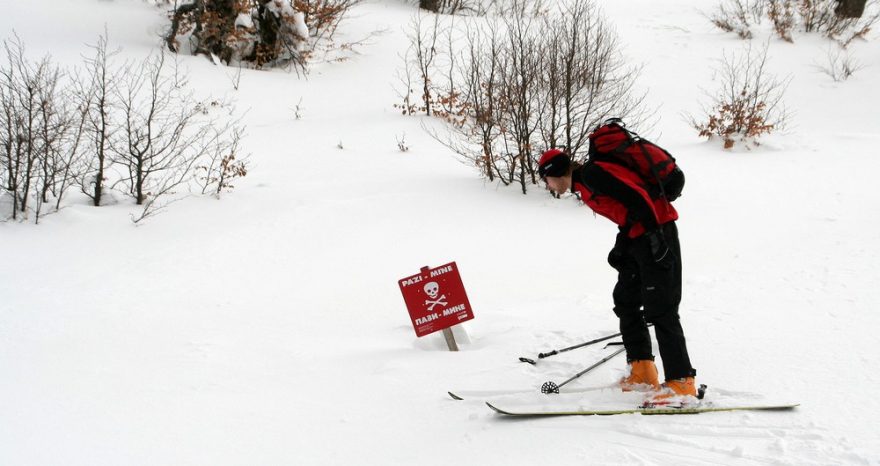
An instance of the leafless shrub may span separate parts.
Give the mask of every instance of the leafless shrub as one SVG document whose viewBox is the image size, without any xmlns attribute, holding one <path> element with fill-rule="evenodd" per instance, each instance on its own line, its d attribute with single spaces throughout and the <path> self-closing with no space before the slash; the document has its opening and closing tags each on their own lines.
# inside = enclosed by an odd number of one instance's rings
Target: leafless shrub
<svg viewBox="0 0 880 466">
<path fill-rule="evenodd" d="M 547 8 L 543 0 L 419 0 L 419 7 L 424 10 L 445 15 L 499 16 L 534 17 L 546 12 Z"/>
<path fill-rule="evenodd" d="M 752 39 L 752 25 L 760 23 L 764 13 L 764 0 L 725 0 L 719 6 L 717 11 L 707 16 L 709 20 L 717 27 L 727 32 L 733 32 L 743 39 Z"/>
<path fill-rule="evenodd" d="M 797 31 L 807 33 L 818 33 L 838 42 L 845 48 L 855 39 L 864 39 L 880 19 L 880 9 L 876 0 L 867 2 L 867 7 L 862 9 L 858 15 L 842 14 L 841 1 L 836 0 L 724 0 L 719 6 L 717 11 L 707 16 L 716 27 L 725 31 L 737 33 L 741 38 L 748 39 L 752 38 L 751 25 L 760 23 L 764 13 L 770 20 L 778 37 L 786 41 L 793 42 L 792 32 Z"/>
<path fill-rule="evenodd" d="M 7 62 L 0 69 L 0 178 L 4 191 L 11 199 L 11 213 L 14 220 L 21 214 L 26 218 L 30 212 L 34 212 L 34 220 L 37 224 L 44 213 L 43 206 L 54 198 L 56 212 L 63 196 L 70 186 L 78 168 L 80 140 L 83 126 L 82 112 L 78 112 L 63 84 L 64 72 L 47 57 L 34 63 L 26 57 L 24 44 L 16 37 L 12 40 L 3 42 Z"/>
<path fill-rule="evenodd" d="M 787 42 L 793 42 L 792 33 L 795 26 L 795 9 L 794 0 L 768 0 L 768 5 L 767 12 L 776 33 L 779 37 Z"/>
<path fill-rule="evenodd" d="M 480 173 L 491 181 L 498 178 L 505 184 L 511 183 L 510 169 L 512 161 L 503 148 L 507 144 L 498 144 L 505 139 L 501 136 L 507 133 L 502 121 L 504 111 L 501 88 L 502 62 L 501 58 L 506 42 L 499 23 L 494 21 L 469 25 L 465 35 L 466 46 L 462 53 L 462 67 L 457 70 L 455 78 L 462 93 L 460 108 L 465 116 L 456 123 L 449 125 L 450 133 L 444 137 L 434 136 L 478 169 Z"/>
<path fill-rule="evenodd" d="M 303 116 L 304 108 L 302 104 L 302 98 L 299 99 L 299 100 L 292 110 L 294 112 L 294 116 L 295 120 L 301 120 Z"/>
<path fill-rule="evenodd" d="M 26 213 L 31 191 L 34 184 L 35 169 L 37 165 L 39 124 L 38 119 L 40 103 L 37 95 L 38 89 L 45 86 L 46 75 L 45 62 L 34 64 L 25 59 L 23 45 L 18 38 L 11 42 L 4 42 L 8 65 L 2 69 L 2 86 L 0 92 L 3 108 L 3 133 L 0 137 L 4 151 L 5 190 L 12 196 L 12 218 L 17 220 L 19 213 Z"/>
<path fill-rule="evenodd" d="M 549 58 L 544 70 L 545 96 L 541 99 L 547 103 L 547 117 L 542 120 L 541 134 L 543 147 L 565 147 L 574 158 L 583 153 L 588 141 L 588 134 L 602 121 L 611 116 L 623 117 L 632 125 L 643 127 L 648 113 L 644 108 L 644 94 L 635 91 L 635 84 L 641 70 L 637 67 L 627 64 L 621 52 L 617 36 L 604 19 L 592 0 L 576 0 L 567 6 L 555 17 L 548 18 L 546 27 L 555 31 L 546 36 L 544 56 Z"/>
<path fill-rule="evenodd" d="M 435 81 L 447 83 L 436 94 L 450 97 L 451 107 L 443 116 L 448 125 L 445 132 L 434 127 L 428 128 L 433 137 L 458 154 L 489 180 L 518 185 L 525 194 L 529 185 L 537 182 L 536 158 L 543 148 L 565 145 L 576 157 L 587 142 L 587 136 L 597 123 L 610 116 L 623 116 L 638 122 L 644 118 L 643 97 L 633 90 L 639 69 L 626 65 L 618 49 L 614 33 L 605 23 L 592 0 L 579 0 L 546 16 L 488 18 L 484 21 L 469 23 L 464 31 L 455 34 L 463 39 L 455 66 L 442 70 Z"/>
<path fill-rule="evenodd" d="M 293 5 L 295 10 L 304 14 L 305 24 L 307 26 L 313 47 L 323 43 L 333 47 L 336 33 L 341 23 L 350 12 L 352 8 L 361 2 L 361 0 L 294 0 Z M 343 48 L 348 47 L 342 44 Z"/>
<path fill-rule="evenodd" d="M 418 74 L 413 57 L 414 48 L 410 46 L 403 55 L 398 55 L 403 63 L 403 69 L 397 70 L 396 75 L 399 82 L 400 86 L 396 88 L 401 102 L 393 104 L 393 107 L 399 109 L 403 115 L 416 115 L 419 111 L 419 106 L 417 98 L 414 93 L 418 85 L 417 78 Z M 424 104 L 422 108 L 428 108 Z"/>
<path fill-rule="evenodd" d="M 535 17 L 544 16 L 550 11 L 553 4 L 542 0 L 488 0 L 481 3 L 480 15 L 494 15 L 504 17 Z"/>
<path fill-rule="evenodd" d="M 791 78 L 778 79 L 766 70 L 767 56 L 767 45 L 762 49 L 754 52 L 750 46 L 740 54 L 729 55 L 725 53 L 720 63 L 719 77 L 721 86 L 714 94 L 708 94 L 711 103 L 705 111 L 704 119 L 697 121 L 694 117 L 689 117 L 691 123 L 699 132 L 700 136 L 709 138 L 718 137 L 722 139 L 724 148 L 730 149 L 739 141 L 747 146 L 756 143 L 759 136 L 782 130 L 789 117 L 782 102 L 783 96 Z"/>
<path fill-rule="evenodd" d="M 866 40 L 868 33 L 872 31 L 877 23 L 880 22 L 880 2 L 870 0 L 864 14 L 857 18 L 848 17 L 839 14 L 835 17 L 835 21 L 829 23 L 822 32 L 828 37 L 836 41 L 842 47 L 847 48 L 854 40 Z"/>
<path fill-rule="evenodd" d="M 226 74 L 231 83 L 234 90 L 237 91 L 240 89 L 242 74 L 242 66 L 240 62 L 232 74 Z"/>
<path fill-rule="evenodd" d="M 60 210 L 63 198 L 69 187 L 74 186 L 81 177 L 80 173 L 85 165 L 83 161 L 88 158 L 86 152 L 86 146 L 83 142 L 85 138 L 89 107 L 76 98 L 76 94 L 69 85 L 59 92 L 64 101 L 57 105 L 59 109 L 56 115 L 60 123 L 57 127 L 60 144 L 51 150 L 52 160 L 50 165 L 54 173 L 54 181 L 50 191 L 55 198 L 55 211 Z M 48 202 L 48 197 L 44 195 L 44 202 Z"/>
<path fill-rule="evenodd" d="M 406 141 L 406 135 L 404 132 L 403 134 L 397 137 L 396 138 L 398 150 L 401 152 L 408 152 L 410 148 L 407 142 Z"/>
<path fill-rule="evenodd" d="M 834 11 L 838 0 L 798 0 L 796 7 L 802 28 L 804 32 L 822 32 L 830 27 L 835 29 L 841 26 L 844 21 L 834 13 Z"/>
<path fill-rule="evenodd" d="M 120 68 L 109 60 L 106 36 L 101 36 L 84 66 L 68 76 L 47 58 L 34 63 L 26 58 L 23 45 L 18 39 L 3 42 L 7 63 L 0 65 L 0 200 L 9 197 L 13 220 L 21 214 L 35 213 L 36 223 L 44 213 L 44 206 L 54 200 L 55 211 L 60 209 L 63 196 L 71 186 L 78 184 L 95 206 L 101 206 L 110 189 L 120 185 L 144 209 L 132 219 L 137 223 L 153 215 L 178 197 L 171 194 L 191 192 L 197 167 L 204 169 L 203 186 L 210 186 L 216 195 L 233 187 L 232 181 L 247 174 L 247 157 L 239 153 L 243 130 L 233 116 L 234 112 L 219 102 L 204 103 L 196 101 L 176 67 L 168 69 L 165 53 L 158 53 L 139 63 Z"/>
<path fill-rule="evenodd" d="M 435 104 L 435 91 L 433 82 L 434 76 L 440 76 L 435 63 L 440 52 L 438 42 L 441 38 L 442 28 L 439 15 L 431 15 L 419 12 L 413 16 L 408 26 L 407 35 L 410 44 L 403 57 L 404 70 L 398 72 L 398 78 L 403 85 L 403 91 L 400 93 L 403 102 L 394 106 L 400 108 L 403 114 L 410 115 L 417 113 L 424 113 L 431 117 Z"/>
<path fill-rule="evenodd" d="M 203 194 L 209 186 L 216 186 L 215 194 L 232 187 L 231 180 L 247 174 L 245 160 L 235 160 L 243 130 L 224 116 L 214 117 L 212 107 L 224 107 L 219 103 L 207 106 L 195 99 L 185 82 L 178 82 L 167 70 L 165 53 L 160 52 L 130 67 L 124 74 L 127 78 L 120 83 L 116 97 L 120 107 L 121 131 L 112 144 L 113 162 L 125 172 L 120 181 L 137 205 L 144 206 L 140 215 L 132 218 L 136 223 L 155 214 L 170 202 L 166 197 L 180 190 L 188 191 L 190 182 L 200 166 L 203 171 Z"/>
<path fill-rule="evenodd" d="M 841 47 L 831 47 L 826 54 L 826 63 L 818 68 L 830 77 L 836 82 L 847 80 L 852 75 L 863 68 L 863 64 L 856 60 L 848 50 Z"/>
<path fill-rule="evenodd" d="M 229 128 L 218 129 L 212 128 L 215 133 L 214 143 L 208 147 L 207 154 L 203 161 L 204 165 L 196 167 L 202 187 L 202 194 L 212 193 L 218 199 L 223 192 L 232 190 L 236 179 L 241 178 L 247 175 L 249 166 L 249 156 L 240 153 L 240 146 L 244 133 L 244 128 L 234 125 Z M 220 133 L 229 132 L 225 135 Z"/>
<path fill-rule="evenodd" d="M 117 51 L 108 51 L 108 39 L 105 31 L 94 45 L 89 46 L 93 51 L 93 55 L 84 59 L 84 69 L 76 71 L 74 82 L 74 94 L 80 107 L 84 109 L 86 119 L 85 126 L 84 142 L 92 156 L 85 159 L 78 183 L 82 192 L 92 199 L 93 206 L 102 206 L 105 184 L 107 180 L 106 170 L 110 162 L 110 142 L 117 128 L 113 119 L 116 108 L 116 103 L 113 97 L 119 77 L 119 72 L 112 60 Z"/>
<path fill-rule="evenodd" d="M 503 109 L 501 121 L 506 131 L 506 149 L 503 153 L 507 162 L 508 181 L 518 181 L 524 195 L 527 191 L 527 183 L 536 183 L 535 162 L 533 154 L 533 138 L 537 133 L 545 108 L 540 101 L 542 90 L 542 69 L 545 62 L 537 21 L 508 19 L 506 25 L 508 32 L 507 51 L 501 56 L 500 95 L 500 103 Z"/>
<path fill-rule="evenodd" d="M 44 85 L 38 88 L 37 95 L 39 103 L 38 131 L 38 142 L 39 152 L 37 156 L 39 167 L 36 179 L 38 191 L 34 196 L 35 204 L 35 223 L 39 223 L 43 205 L 50 202 L 51 197 L 55 199 L 55 211 L 59 209 L 63 196 L 74 180 L 82 158 L 79 150 L 85 122 L 82 108 L 75 108 L 75 100 L 71 99 L 68 90 L 62 87 L 63 71 L 44 58 L 43 65 L 48 71 Z"/>
<path fill-rule="evenodd" d="M 844 47 L 848 46 L 854 39 L 864 39 L 866 35 L 880 19 L 880 12 L 876 7 L 876 3 L 868 6 L 868 14 L 857 17 L 851 17 L 839 14 L 839 0 L 798 0 L 797 8 L 803 32 L 816 32 L 836 41 Z"/>
<path fill-rule="evenodd" d="M 189 148 L 203 137 L 209 127 L 201 126 L 194 130 L 197 117 L 201 115 L 202 111 L 186 88 L 175 86 L 165 72 L 165 54 L 160 52 L 141 63 L 128 66 L 123 75 L 127 77 L 118 86 L 116 97 L 120 106 L 122 130 L 111 146 L 113 161 L 126 171 L 122 181 L 137 205 L 143 205 L 148 197 L 154 195 L 152 188 L 166 172 L 172 172 L 191 163 Z"/>
</svg>

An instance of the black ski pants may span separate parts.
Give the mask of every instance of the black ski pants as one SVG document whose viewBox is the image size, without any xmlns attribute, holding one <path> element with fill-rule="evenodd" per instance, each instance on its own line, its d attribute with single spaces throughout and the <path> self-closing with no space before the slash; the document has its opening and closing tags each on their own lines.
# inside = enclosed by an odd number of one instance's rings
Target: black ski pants
<svg viewBox="0 0 880 466">
<path fill-rule="evenodd" d="M 655 262 L 649 241 L 644 235 L 631 240 L 623 233 L 618 234 L 615 246 L 609 255 L 608 261 L 618 272 L 618 280 L 613 293 L 615 314 L 620 318 L 620 329 L 628 361 L 654 359 L 651 340 L 647 323 L 653 323 L 665 374 L 666 381 L 696 375 L 696 371 L 692 368 L 686 346 L 685 336 L 680 322 L 678 310 L 681 299 L 681 279 L 682 275 L 680 247 L 677 228 L 674 222 L 668 222 L 660 227 L 669 249 L 668 256 L 659 262 Z"/>
</svg>

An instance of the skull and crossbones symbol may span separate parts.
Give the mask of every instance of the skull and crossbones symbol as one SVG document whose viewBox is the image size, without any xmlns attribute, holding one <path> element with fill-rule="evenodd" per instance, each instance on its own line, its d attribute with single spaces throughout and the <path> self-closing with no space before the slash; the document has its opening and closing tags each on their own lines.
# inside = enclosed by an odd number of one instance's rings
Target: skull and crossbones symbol
<svg viewBox="0 0 880 466">
<path fill-rule="evenodd" d="M 446 295 L 440 295 L 440 288 L 438 283 L 434 282 L 429 282 L 423 288 L 425 292 L 431 299 L 425 300 L 425 305 L 428 306 L 428 311 L 433 311 L 433 308 L 438 305 L 443 306 L 447 306 Z"/>
</svg>

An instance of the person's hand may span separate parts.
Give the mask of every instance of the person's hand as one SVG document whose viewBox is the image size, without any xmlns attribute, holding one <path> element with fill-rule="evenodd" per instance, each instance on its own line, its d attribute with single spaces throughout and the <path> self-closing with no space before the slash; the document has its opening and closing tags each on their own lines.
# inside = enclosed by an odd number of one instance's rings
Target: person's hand
<svg viewBox="0 0 880 466">
<path fill-rule="evenodd" d="M 619 271 L 622 270 L 626 262 L 626 258 L 623 251 L 616 246 L 610 251 L 607 260 L 610 266 Z"/>
<path fill-rule="evenodd" d="M 610 252 L 607 261 L 613 268 L 619 271 L 623 270 L 627 263 L 628 257 L 628 251 L 632 244 L 625 234 L 621 233 L 617 235 L 614 246 Z"/>
<path fill-rule="evenodd" d="M 659 264 L 664 263 L 669 263 L 672 258 L 672 253 L 669 248 L 661 231 L 657 230 L 646 233 L 646 236 L 649 242 L 651 252 L 654 262 Z"/>
</svg>

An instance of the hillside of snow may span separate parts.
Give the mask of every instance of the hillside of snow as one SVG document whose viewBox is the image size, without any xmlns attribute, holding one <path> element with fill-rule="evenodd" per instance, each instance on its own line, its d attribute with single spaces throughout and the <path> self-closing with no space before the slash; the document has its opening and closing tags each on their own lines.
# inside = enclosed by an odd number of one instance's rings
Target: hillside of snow
<svg viewBox="0 0 880 466">
<path fill-rule="evenodd" d="M 638 82 L 657 111 L 656 140 L 675 155 L 688 177 L 684 195 L 677 203 L 684 268 L 682 319 L 698 381 L 717 394 L 760 401 L 801 403 L 795 412 L 744 412 L 673 416 L 562 417 L 521 421 L 500 418 L 478 400 L 452 401 L 447 390 L 538 390 L 543 382 L 564 380 L 613 351 L 595 344 L 530 366 L 517 360 L 617 332 L 610 294 L 617 276 L 605 261 L 617 228 L 572 198 L 554 199 L 537 187 L 524 196 L 518 189 L 487 182 L 421 129 L 425 118 L 399 115 L 396 73 L 407 45 L 403 29 L 417 9 L 398 0 L 370 0 L 356 7 L 340 33 L 355 39 L 382 30 L 346 62 L 316 64 L 307 79 L 282 71 L 243 71 L 239 91 L 233 89 L 229 71 L 202 57 L 180 57 L 201 92 L 232 99 L 245 116 L 251 172 L 224 198 L 188 197 L 136 227 L 129 218 L 136 208 L 125 201 L 96 209 L 74 195 L 67 207 L 34 223 L 0 222 L 0 465 L 109 465 L 790 464 L 880 464 L 880 437 L 876 434 L 880 354 L 876 349 L 880 324 L 880 191 L 877 186 L 880 138 L 880 38 L 876 32 L 850 48 L 865 68 L 839 83 L 818 70 L 831 43 L 817 36 L 798 35 L 791 45 L 762 30 L 753 43 L 769 42 L 770 70 L 793 78 L 784 100 L 792 112 L 791 127 L 752 150 L 727 151 L 698 137 L 681 115 L 699 112 L 703 89 L 713 90 L 721 51 L 740 51 L 747 43 L 712 26 L 703 14 L 712 4 L 695 0 L 599 2 L 631 61 L 644 66 Z M 49 53 L 57 63 L 77 64 L 104 28 L 123 58 L 141 59 L 157 46 L 166 21 L 162 11 L 139 0 L 0 0 L 4 36 L 17 32 L 34 59 Z M 461 352 L 448 352 L 439 333 L 416 339 L 396 280 L 453 261 L 458 263 L 475 315 L 459 335 Z M 610 385 L 620 378 L 626 362 L 618 357 L 569 385 L 574 391 Z M 411 150 L 396 147 L 403 134 Z"/>
</svg>

